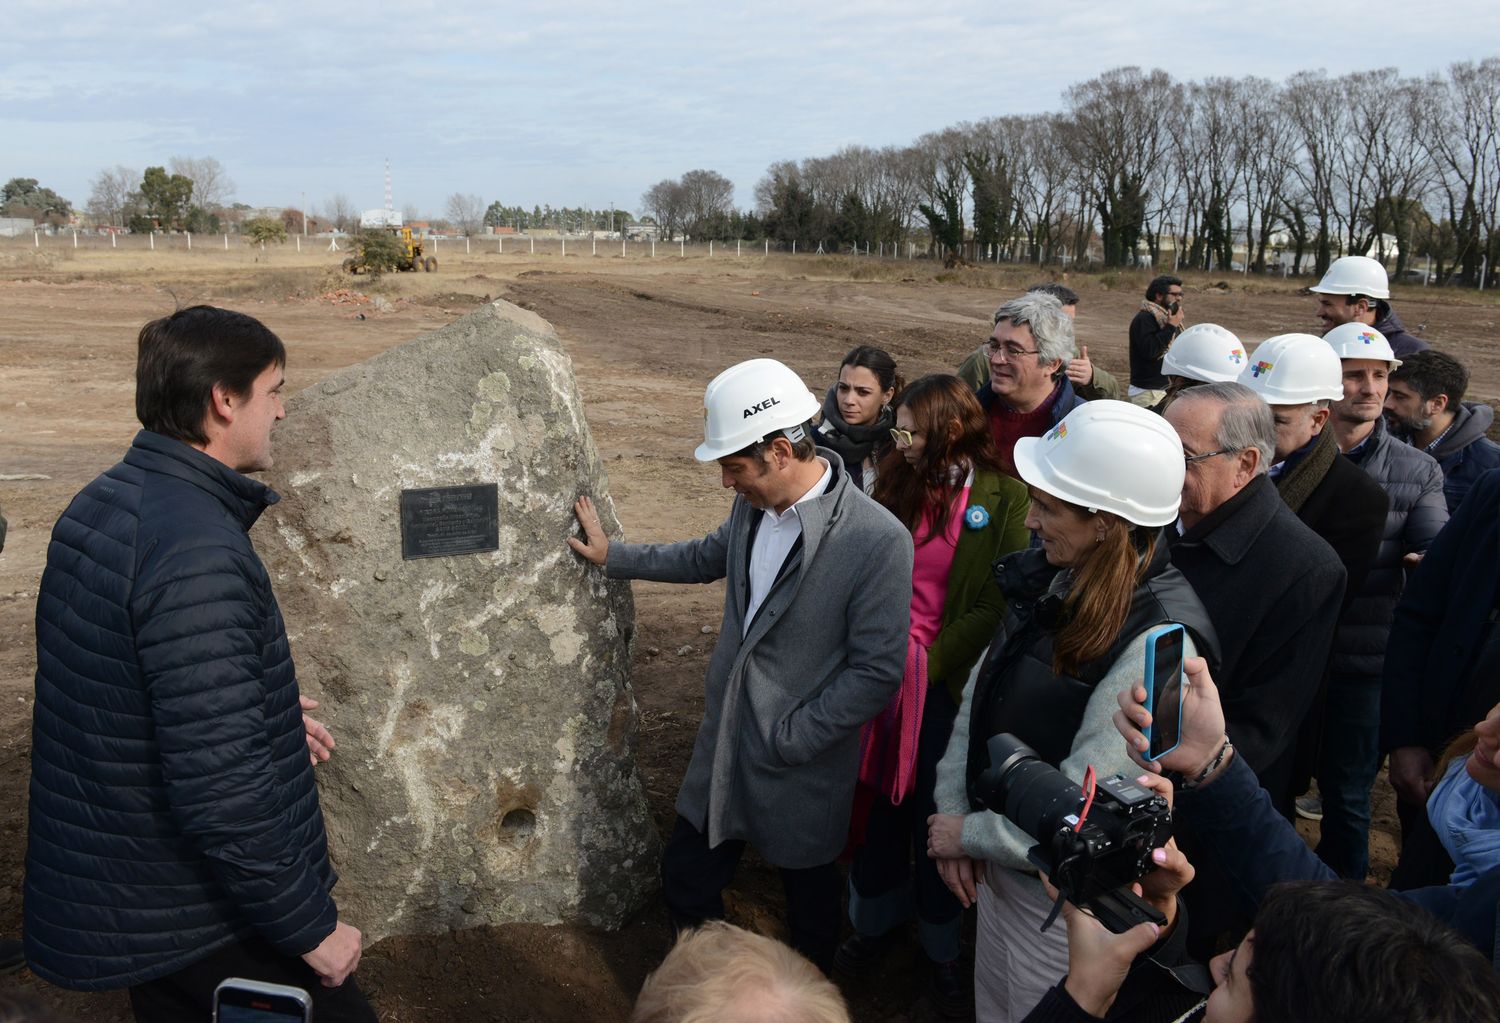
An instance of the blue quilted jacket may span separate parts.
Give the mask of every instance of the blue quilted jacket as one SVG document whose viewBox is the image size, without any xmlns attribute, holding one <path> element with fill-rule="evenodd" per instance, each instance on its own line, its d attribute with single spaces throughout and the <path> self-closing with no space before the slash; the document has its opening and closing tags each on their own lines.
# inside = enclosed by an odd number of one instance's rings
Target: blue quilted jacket
<svg viewBox="0 0 1500 1023">
<path fill-rule="evenodd" d="M 246 532 L 277 494 L 181 442 L 142 430 L 123 460 L 80 491 L 53 531 L 36 608 L 37 662 L 24 916 L 26 954 L 33 970 L 51 982 L 77 989 L 123 988 L 171 973 L 255 931 L 290 956 L 313 950 L 337 924 L 327 840 L 301 721 L 298 690 L 281 613 Z"/>
</svg>

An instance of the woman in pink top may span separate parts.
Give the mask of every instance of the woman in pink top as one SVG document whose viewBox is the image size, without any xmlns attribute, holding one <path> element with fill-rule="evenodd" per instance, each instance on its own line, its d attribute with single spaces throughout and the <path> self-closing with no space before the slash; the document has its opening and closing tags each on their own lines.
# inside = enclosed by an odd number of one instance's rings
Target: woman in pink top
<svg viewBox="0 0 1500 1023">
<path fill-rule="evenodd" d="M 890 935 L 915 913 L 921 945 L 932 965 L 930 995 L 945 1018 L 965 1014 L 970 984 L 959 972 L 961 908 L 926 854 L 926 819 L 933 811 L 934 771 L 949 738 L 963 688 L 1006 608 L 990 567 L 1000 555 L 1027 547 L 1030 535 L 1024 524 L 1028 501 L 1024 486 L 1001 471 L 985 414 L 971 390 L 955 375 L 930 375 L 909 384 L 895 401 L 895 447 L 880 462 L 874 497 L 911 530 L 915 549 L 907 673 L 897 698 L 869 728 L 861 777 L 862 803 L 869 810 L 850 872 L 850 914 L 856 934 L 841 946 L 835 961 L 841 973 L 856 976 L 872 968 L 888 948 Z"/>
</svg>

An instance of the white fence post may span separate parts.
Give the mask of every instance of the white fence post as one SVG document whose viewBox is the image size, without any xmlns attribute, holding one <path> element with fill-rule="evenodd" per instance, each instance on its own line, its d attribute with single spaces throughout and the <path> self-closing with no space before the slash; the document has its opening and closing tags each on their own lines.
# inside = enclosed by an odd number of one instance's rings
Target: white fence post
<svg viewBox="0 0 1500 1023">
<path fill-rule="evenodd" d="M 227 251 L 229 247 L 228 242 L 227 231 L 223 236 L 223 248 Z"/>
<path fill-rule="evenodd" d="M 503 254 L 503 236 L 497 236 L 497 250 L 498 254 Z"/>
<path fill-rule="evenodd" d="M 77 231 L 75 228 L 72 233 L 72 246 L 75 250 L 77 247 Z"/>
<path fill-rule="evenodd" d="M 564 235 L 561 239 L 561 253 L 562 257 L 566 257 L 566 239 Z"/>
<path fill-rule="evenodd" d="M 655 240 L 654 236 L 651 240 L 651 258 L 655 259 L 654 258 L 655 254 Z"/>
<path fill-rule="evenodd" d="M 591 232 L 591 256 L 597 256 L 597 239 Z"/>
<path fill-rule="evenodd" d="M 711 258 L 713 255 L 713 240 L 711 239 L 709 243 L 709 257 Z"/>
<path fill-rule="evenodd" d="M 34 247 L 39 248 L 39 232 L 34 229 Z"/>
<path fill-rule="evenodd" d="M 792 246 L 792 254 L 795 255 L 796 253 L 796 241 L 794 238 Z"/>
<path fill-rule="evenodd" d="M 467 234 L 465 237 L 466 249 L 466 255 L 471 254 L 470 239 Z"/>
<path fill-rule="evenodd" d="M 736 244 L 736 251 L 737 259 L 741 254 L 741 241 L 737 239 Z"/>
<path fill-rule="evenodd" d="M 116 249 L 117 245 L 117 232 L 112 231 L 110 232 L 111 242 L 111 247 Z"/>
<path fill-rule="evenodd" d="M 149 244 L 150 250 L 154 252 L 154 230 L 148 234 Z"/>
<path fill-rule="evenodd" d="M 626 256 L 626 247 L 627 243 L 625 238 L 622 234 L 622 250 L 621 252 L 622 258 Z"/>
<path fill-rule="evenodd" d="M 535 242 L 534 235 L 529 238 L 530 242 L 530 251 L 533 256 L 536 248 L 534 248 Z"/>
<path fill-rule="evenodd" d="M 685 258 L 685 239 L 680 239 L 680 258 Z"/>
<path fill-rule="evenodd" d="M 768 257 L 769 251 L 769 242 L 768 238 L 764 240 L 764 255 Z"/>
</svg>

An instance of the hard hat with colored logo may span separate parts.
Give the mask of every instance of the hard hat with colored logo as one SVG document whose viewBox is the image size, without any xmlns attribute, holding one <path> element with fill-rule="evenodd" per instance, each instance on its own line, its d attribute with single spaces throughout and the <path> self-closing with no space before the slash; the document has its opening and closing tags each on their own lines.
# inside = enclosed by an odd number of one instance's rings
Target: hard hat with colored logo
<svg viewBox="0 0 1500 1023">
<path fill-rule="evenodd" d="M 1172 342 L 1163 359 L 1162 370 L 1164 374 L 1174 375 L 1201 382 L 1229 382 L 1237 379 L 1246 362 L 1247 352 L 1235 334 L 1223 327 L 1213 323 L 1202 323 L 1187 328 Z"/>
<path fill-rule="evenodd" d="M 1307 333 L 1290 333 L 1269 338 L 1255 349 L 1237 381 L 1258 394 L 1270 406 L 1296 406 L 1322 400 L 1338 400 L 1343 397 L 1342 364 L 1334 350 L 1322 339 Z"/>
<path fill-rule="evenodd" d="M 704 398 L 704 441 L 694 452 L 699 461 L 712 461 L 735 453 L 777 432 L 786 431 L 790 435 L 807 423 L 821 410 L 821 404 L 792 370 L 777 360 L 761 358 L 740 363 L 720 373 L 706 388 Z"/>
<path fill-rule="evenodd" d="M 1360 295 L 1378 299 L 1389 299 L 1389 292 L 1387 272 L 1381 263 L 1373 258 L 1362 256 L 1345 256 L 1334 261 L 1318 284 L 1308 289 L 1314 293 L 1348 295 Z"/>
<path fill-rule="evenodd" d="M 1370 326 L 1356 322 L 1340 324 L 1326 332 L 1323 339 L 1341 359 L 1368 359 L 1388 362 L 1391 370 L 1398 368 L 1401 364 L 1384 335 Z"/>
<path fill-rule="evenodd" d="M 1185 471 L 1182 444 L 1174 429 L 1159 415 L 1125 401 L 1097 400 L 1078 406 L 1044 436 L 1018 439 L 1012 457 L 1021 480 L 1057 498 L 1094 511 L 1107 511 L 1140 526 L 1164 526 L 1177 519 Z"/>
</svg>

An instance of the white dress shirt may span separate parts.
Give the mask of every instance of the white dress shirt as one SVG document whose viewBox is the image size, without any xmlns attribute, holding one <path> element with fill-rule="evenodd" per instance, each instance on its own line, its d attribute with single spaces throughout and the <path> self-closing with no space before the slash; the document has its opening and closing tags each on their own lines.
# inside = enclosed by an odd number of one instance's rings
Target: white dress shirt
<svg viewBox="0 0 1500 1023">
<path fill-rule="evenodd" d="M 824 470 L 818 481 L 784 513 L 778 514 L 772 509 L 764 509 L 752 546 L 749 562 L 749 591 L 742 636 L 747 633 L 757 613 L 777 578 L 783 564 L 802 531 L 797 505 L 820 496 L 828 485 L 832 477 L 832 465 L 820 457 Z"/>
</svg>

